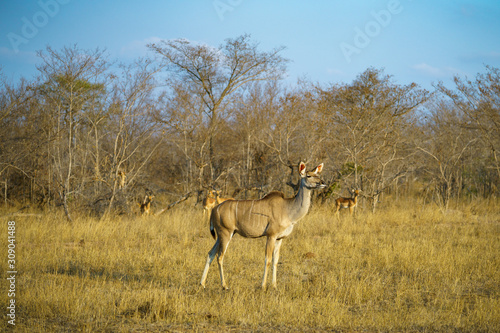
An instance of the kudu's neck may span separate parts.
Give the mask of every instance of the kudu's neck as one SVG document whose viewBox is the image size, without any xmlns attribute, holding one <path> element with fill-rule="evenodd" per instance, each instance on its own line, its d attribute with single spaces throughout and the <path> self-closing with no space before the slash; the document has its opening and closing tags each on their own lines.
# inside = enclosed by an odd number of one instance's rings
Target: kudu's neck
<svg viewBox="0 0 500 333">
<path fill-rule="evenodd" d="M 311 189 L 308 189 L 305 185 L 305 178 L 301 178 L 300 182 L 301 181 L 299 189 L 295 197 L 289 202 L 288 211 L 288 215 L 291 220 L 296 222 L 297 221 L 306 215 L 309 209 L 311 201 Z"/>
</svg>

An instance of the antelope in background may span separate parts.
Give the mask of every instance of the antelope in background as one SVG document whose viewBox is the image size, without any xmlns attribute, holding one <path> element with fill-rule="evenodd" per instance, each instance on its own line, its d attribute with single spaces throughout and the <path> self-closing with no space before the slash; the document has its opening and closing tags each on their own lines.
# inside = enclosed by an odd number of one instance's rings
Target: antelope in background
<svg viewBox="0 0 500 333">
<path fill-rule="evenodd" d="M 209 190 L 207 194 L 207 196 L 203 201 L 203 210 L 204 208 L 203 215 L 203 220 L 205 220 L 206 216 L 210 217 L 210 214 L 213 208 L 217 205 L 217 201 L 216 196 L 218 195 L 216 191 L 214 190 Z"/>
<path fill-rule="evenodd" d="M 347 198 L 341 197 L 336 199 L 335 202 L 335 209 L 336 207 L 335 215 L 336 213 L 338 219 L 340 219 L 339 214 L 339 210 L 342 208 L 348 208 L 351 216 L 353 215 L 354 209 L 356 207 L 357 203 L 357 198 L 359 194 L 359 190 L 351 191 L 353 195 L 351 198 Z"/>
<path fill-rule="evenodd" d="M 126 175 L 126 173 L 124 171 L 120 170 L 118 172 L 119 181 L 118 184 L 118 188 L 121 189 L 123 189 L 125 185 Z"/>
<path fill-rule="evenodd" d="M 207 196 L 203 201 L 204 214 L 204 220 L 206 219 L 205 215 L 206 216 L 210 217 L 211 212 L 213 208 L 225 201 L 230 200 L 235 200 L 232 198 L 224 198 L 220 197 L 220 190 L 217 191 L 213 190 L 209 190 Z"/>
<path fill-rule="evenodd" d="M 323 164 L 318 165 L 313 171 L 306 171 L 305 165 L 302 161 L 299 165 L 300 187 L 294 198 L 284 198 L 284 194 L 280 192 L 272 192 L 259 200 L 229 200 L 216 207 L 212 212 L 210 219 L 210 231 L 216 242 L 209 252 L 201 280 L 201 284 L 204 288 L 210 265 L 217 254 L 221 282 L 223 289 L 228 289 L 223 272 L 223 258 L 229 243 L 235 233 L 247 238 L 267 237 L 265 256 L 265 264 L 262 282 L 262 288 L 266 287 L 267 273 L 272 260 L 273 267 L 272 286 L 276 288 L 276 281 L 277 267 L 282 240 L 291 233 L 295 224 L 308 213 L 311 201 L 311 193 L 313 189 L 326 187 L 320 178 L 320 174 L 323 168 Z"/>
<path fill-rule="evenodd" d="M 216 200 L 218 205 L 219 205 L 223 202 L 227 201 L 228 200 L 233 200 L 235 199 L 230 197 L 226 198 L 220 197 L 220 192 L 222 191 L 216 191 Z"/>
<path fill-rule="evenodd" d="M 148 216 L 150 213 L 150 208 L 152 200 L 154 197 L 155 196 L 151 194 L 147 194 L 144 199 L 142 203 L 140 206 L 141 215 L 144 216 Z"/>
</svg>

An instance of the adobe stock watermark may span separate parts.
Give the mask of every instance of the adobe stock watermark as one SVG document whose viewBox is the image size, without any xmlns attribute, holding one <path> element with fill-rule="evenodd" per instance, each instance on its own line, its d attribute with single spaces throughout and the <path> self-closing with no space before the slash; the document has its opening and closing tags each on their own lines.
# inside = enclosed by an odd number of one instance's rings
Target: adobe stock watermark
<svg viewBox="0 0 500 333">
<path fill-rule="evenodd" d="M 356 26 L 354 29 L 355 34 L 352 43 L 348 43 L 344 42 L 340 43 L 340 48 L 347 62 L 351 63 L 353 55 L 358 54 L 369 45 L 371 41 L 381 33 L 381 31 L 391 23 L 393 16 L 403 12 L 403 7 L 399 0 L 390 0 L 387 4 L 386 8 L 376 11 L 371 11 L 370 14 L 373 20 L 368 21 L 362 29 Z"/>
<path fill-rule="evenodd" d="M 221 22 L 222 21 L 224 20 L 224 16 L 227 12 L 231 12 L 244 1 L 242 0 L 214 0 L 212 3 L 215 10 Z"/>
<path fill-rule="evenodd" d="M 37 3 L 39 10 L 34 13 L 31 17 L 24 16 L 20 19 L 22 23 L 19 33 L 14 32 L 10 32 L 6 35 L 15 53 L 19 53 L 19 46 L 27 43 L 38 35 L 39 31 L 49 23 L 51 19 L 59 13 L 61 5 L 65 5 L 72 0 L 39 0 Z"/>
<path fill-rule="evenodd" d="M 8 221 L 8 225 L 7 228 L 8 232 L 7 245 L 8 249 L 7 266 L 6 278 L 9 289 L 7 294 L 8 298 L 8 304 L 6 308 L 7 312 L 7 321 L 9 325 L 15 326 L 16 322 L 16 294 L 17 290 L 16 285 L 17 272 L 16 259 L 16 221 Z"/>
</svg>

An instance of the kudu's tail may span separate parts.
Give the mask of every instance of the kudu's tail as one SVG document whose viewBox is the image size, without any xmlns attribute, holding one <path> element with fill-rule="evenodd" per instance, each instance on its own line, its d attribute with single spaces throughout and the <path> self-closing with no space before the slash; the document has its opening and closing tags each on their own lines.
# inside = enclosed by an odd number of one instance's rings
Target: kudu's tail
<svg viewBox="0 0 500 333">
<path fill-rule="evenodd" d="M 212 209 L 211 213 L 210 214 L 210 232 L 213 238 L 216 239 L 216 236 L 214 228 L 213 220 L 215 217 L 216 211 L 219 211 L 216 209 Z"/>
</svg>

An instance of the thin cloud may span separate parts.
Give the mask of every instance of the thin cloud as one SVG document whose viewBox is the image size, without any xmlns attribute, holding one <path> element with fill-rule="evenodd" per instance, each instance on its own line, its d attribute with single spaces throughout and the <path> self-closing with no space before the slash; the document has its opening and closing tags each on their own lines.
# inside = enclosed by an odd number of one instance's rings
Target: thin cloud
<svg viewBox="0 0 500 333">
<path fill-rule="evenodd" d="M 411 67 L 414 69 L 423 74 L 431 76 L 437 78 L 441 78 L 448 77 L 459 74 L 462 74 L 461 71 L 455 68 L 451 67 L 447 67 L 441 68 L 432 66 L 426 63 L 421 63 L 413 66 Z"/>
<path fill-rule="evenodd" d="M 144 56 L 147 54 L 148 50 L 147 45 L 153 43 L 157 43 L 163 39 L 154 36 L 141 40 L 136 40 L 132 41 L 121 48 L 120 53 L 121 55 L 132 58 Z"/>
<path fill-rule="evenodd" d="M 460 60 L 465 62 L 468 63 L 481 63 L 483 64 L 496 63 L 500 61 L 500 52 L 495 51 L 491 51 L 489 52 L 485 52 L 466 55 L 459 57 Z"/>
<path fill-rule="evenodd" d="M 330 75 L 344 75 L 345 73 L 341 70 L 334 68 L 330 68 L 330 67 L 326 69 L 326 72 Z"/>
<path fill-rule="evenodd" d="M 35 52 L 31 52 L 21 51 L 16 52 L 13 50 L 7 47 L 0 47 L 0 57 L 4 57 L 10 60 L 14 60 L 22 62 L 26 62 L 32 64 L 36 63 L 36 61 L 37 57 Z"/>
</svg>

